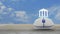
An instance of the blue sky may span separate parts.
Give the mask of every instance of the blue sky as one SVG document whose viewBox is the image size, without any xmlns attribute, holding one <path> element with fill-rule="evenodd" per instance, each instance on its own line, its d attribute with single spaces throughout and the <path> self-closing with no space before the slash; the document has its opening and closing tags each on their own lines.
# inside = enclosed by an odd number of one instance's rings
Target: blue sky
<svg viewBox="0 0 60 34">
<path fill-rule="evenodd" d="M 35 21 L 38 17 L 38 11 L 43 8 L 48 9 L 49 13 L 49 18 L 51 18 L 52 19 L 54 23 L 59 24 L 60 24 L 60 0 L 0 0 L 0 24 L 30 24 L 34 23 L 34 19 Z"/>
</svg>

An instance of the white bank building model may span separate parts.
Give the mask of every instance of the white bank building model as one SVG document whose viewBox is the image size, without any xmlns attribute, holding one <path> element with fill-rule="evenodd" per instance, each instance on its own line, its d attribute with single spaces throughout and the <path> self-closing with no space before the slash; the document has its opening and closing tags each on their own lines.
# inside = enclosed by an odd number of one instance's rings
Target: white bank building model
<svg viewBox="0 0 60 34">
<path fill-rule="evenodd" d="M 53 29 L 54 25 L 53 21 L 49 18 L 48 17 L 48 10 L 43 8 L 44 9 L 39 10 L 39 18 L 37 18 L 33 24 L 34 25 L 34 29 Z"/>
</svg>

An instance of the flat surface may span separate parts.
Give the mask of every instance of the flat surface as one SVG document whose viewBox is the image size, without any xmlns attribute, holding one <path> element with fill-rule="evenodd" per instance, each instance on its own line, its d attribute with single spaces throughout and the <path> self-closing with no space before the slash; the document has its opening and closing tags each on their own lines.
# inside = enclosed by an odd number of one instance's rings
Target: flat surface
<svg viewBox="0 0 60 34">
<path fill-rule="evenodd" d="M 50 30 L 37 30 L 33 29 L 33 25 L 31 24 L 23 24 L 19 25 L 21 24 L 15 25 L 11 24 L 9 25 L 4 25 L 6 26 L 1 25 L 0 28 L 0 34 L 60 34 L 60 25 L 55 25 L 54 29 Z"/>
</svg>

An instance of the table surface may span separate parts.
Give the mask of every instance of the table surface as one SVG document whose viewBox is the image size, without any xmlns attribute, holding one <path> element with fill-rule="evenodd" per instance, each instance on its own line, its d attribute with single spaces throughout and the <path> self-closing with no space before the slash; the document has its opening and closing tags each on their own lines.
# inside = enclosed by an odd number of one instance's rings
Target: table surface
<svg viewBox="0 0 60 34">
<path fill-rule="evenodd" d="M 0 34 L 59 34 L 60 32 L 60 25 L 55 25 L 54 29 L 48 30 L 49 29 L 43 30 L 38 29 L 36 30 L 32 28 L 35 27 L 31 24 L 17 24 L 15 25 L 11 24 L 9 25 L 1 25 L 0 28 Z"/>
</svg>

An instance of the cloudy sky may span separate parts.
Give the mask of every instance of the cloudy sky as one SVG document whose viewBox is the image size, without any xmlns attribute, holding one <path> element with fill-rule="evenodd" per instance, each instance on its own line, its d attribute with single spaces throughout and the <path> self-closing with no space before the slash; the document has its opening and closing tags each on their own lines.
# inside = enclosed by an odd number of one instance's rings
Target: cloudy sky
<svg viewBox="0 0 60 34">
<path fill-rule="evenodd" d="M 38 14 L 39 10 L 43 8 L 48 9 L 49 13 L 49 17 L 47 17 L 52 19 L 54 23 L 59 24 L 60 24 L 60 0 L 0 0 L 0 24 L 30 24 L 34 23 L 34 19 L 35 21 L 38 17 Z"/>
</svg>

